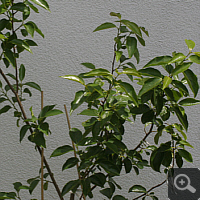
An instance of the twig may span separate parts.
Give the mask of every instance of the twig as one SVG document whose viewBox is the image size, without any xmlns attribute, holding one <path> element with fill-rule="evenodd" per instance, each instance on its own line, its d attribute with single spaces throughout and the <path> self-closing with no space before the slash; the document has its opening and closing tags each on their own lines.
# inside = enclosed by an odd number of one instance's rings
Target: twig
<svg viewBox="0 0 200 200">
<path fill-rule="evenodd" d="M 151 133 L 153 129 L 154 123 L 152 123 L 150 129 L 148 133 L 147 132 L 145 136 L 140 142 L 133 150 L 136 151 L 146 139 L 150 134 Z"/>
<path fill-rule="evenodd" d="M 167 180 L 168 179 L 165 180 L 161 183 L 155 186 L 154 186 L 151 188 L 145 193 L 133 199 L 134 200 L 140 199 L 139 198 L 144 196 L 148 194 L 149 192 L 158 187 L 159 187 L 164 184 Z"/>
<path fill-rule="evenodd" d="M 66 105 L 64 105 L 65 112 L 67 120 L 69 131 L 71 128 L 70 122 L 69 118 Z M 72 140 L 72 144 L 74 151 L 74 155 L 77 159 L 76 148 L 74 142 Z M 79 180 L 81 180 L 81 176 L 78 168 L 79 168 L 78 162 L 76 165 L 77 169 L 78 176 Z M 72 194 L 74 197 L 73 193 L 71 193 L 70 200 L 75 198 L 72 197 Z M 82 193 L 83 199 L 86 200 L 86 198 L 84 194 Z M 82 192 L 83 192 L 83 187 L 81 184 Z"/>
<path fill-rule="evenodd" d="M 44 185 L 43 187 L 44 180 L 44 176 L 43 178 L 44 174 L 44 170 L 43 166 L 44 158 L 44 148 L 41 148 L 41 200 L 44 200 Z M 43 91 L 41 91 L 41 111 L 43 108 Z"/>
</svg>

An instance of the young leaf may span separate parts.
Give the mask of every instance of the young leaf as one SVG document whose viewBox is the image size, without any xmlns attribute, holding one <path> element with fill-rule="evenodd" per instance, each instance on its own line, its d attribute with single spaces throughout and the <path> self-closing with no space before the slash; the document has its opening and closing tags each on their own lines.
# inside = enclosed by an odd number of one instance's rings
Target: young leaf
<svg viewBox="0 0 200 200">
<path fill-rule="evenodd" d="M 187 69 L 187 70 L 183 72 L 184 76 L 187 81 L 188 84 L 192 91 L 194 95 L 195 98 L 197 94 L 199 89 L 199 85 L 198 83 L 197 76 L 189 69 Z"/>
<path fill-rule="evenodd" d="M 104 23 L 97 27 L 93 32 L 94 32 L 106 29 L 112 28 L 116 28 L 116 25 L 112 23 L 108 22 L 107 22 L 105 23 Z"/>
<path fill-rule="evenodd" d="M 176 53 L 173 57 L 168 63 L 169 64 L 171 64 L 179 61 L 183 61 L 186 57 L 183 53 Z"/>
<path fill-rule="evenodd" d="M 74 150 L 71 146 L 67 145 L 66 145 L 59 147 L 53 151 L 53 152 L 50 157 L 54 157 L 59 156 Z"/>
<path fill-rule="evenodd" d="M 31 0 L 32 2 L 40 6 L 49 11 L 50 11 L 48 3 L 44 0 Z"/>
<path fill-rule="evenodd" d="M 143 193 L 144 193 L 148 192 L 145 190 L 147 189 L 140 185 L 136 185 L 132 186 L 129 190 L 129 192 Z"/>
<path fill-rule="evenodd" d="M 117 63 L 120 59 L 123 53 L 122 51 L 115 51 L 116 57 L 116 61 Z"/>
<path fill-rule="evenodd" d="M 112 75 L 108 70 L 101 68 L 97 68 L 99 69 L 94 69 L 87 73 L 85 73 L 85 76 L 105 76 L 103 75 L 108 76 L 112 76 Z"/>
<path fill-rule="evenodd" d="M 178 75 L 178 74 L 183 72 L 189 68 L 191 66 L 192 62 L 187 62 L 189 63 L 183 63 L 182 65 L 178 65 L 172 72 L 171 74 L 174 75 Z"/>
<path fill-rule="evenodd" d="M 72 157 L 68 159 L 64 164 L 62 168 L 62 170 L 63 170 L 74 167 L 79 161 L 79 159 L 75 157 Z"/>
<path fill-rule="evenodd" d="M 163 80 L 163 89 L 162 87 L 163 90 L 170 85 L 168 84 L 171 84 L 172 80 L 173 79 L 167 76 L 165 76 Z"/>
<path fill-rule="evenodd" d="M 185 43 L 187 44 L 189 50 L 192 51 L 192 50 L 195 46 L 195 42 L 194 41 L 185 39 Z"/>
<path fill-rule="evenodd" d="M 161 57 L 156 57 L 147 63 L 143 68 L 149 67 L 150 66 L 154 66 L 165 65 L 170 61 L 172 57 L 170 56 L 159 56 Z"/>
<path fill-rule="evenodd" d="M 78 114 L 81 115 L 94 116 L 98 116 L 98 111 L 95 109 L 86 109 L 84 110 L 80 113 Z"/>
<path fill-rule="evenodd" d="M 84 80 L 80 77 L 75 75 L 64 75 L 66 76 L 61 76 L 59 77 L 63 78 L 74 81 L 81 83 L 82 85 L 86 85 L 85 84 Z"/>
<path fill-rule="evenodd" d="M 110 12 L 110 16 L 115 16 L 119 18 L 120 20 L 121 18 L 121 14 L 120 13 Z"/>
<path fill-rule="evenodd" d="M 135 69 L 131 68 L 126 68 L 120 73 L 124 74 L 131 75 L 139 77 L 141 77 L 140 73 Z"/>
<path fill-rule="evenodd" d="M 41 91 L 41 89 L 39 85 L 33 82 L 28 82 L 23 85 L 27 85 L 31 87 L 40 91 Z"/>
<path fill-rule="evenodd" d="M 133 56 L 137 48 L 137 41 L 135 37 L 132 37 L 128 36 L 126 41 L 126 45 L 129 57 L 130 58 Z"/>
<path fill-rule="evenodd" d="M 24 81 L 23 80 L 25 76 L 25 68 L 23 64 L 20 65 L 19 73 L 19 77 L 20 81 Z"/>
<path fill-rule="evenodd" d="M 200 56 L 196 55 L 191 55 L 189 58 L 189 60 L 195 63 L 200 64 Z"/>
<path fill-rule="evenodd" d="M 184 149 L 178 149 L 178 151 L 179 155 L 189 162 L 193 162 L 193 160 L 192 156 L 189 152 Z"/>
<path fill-rule="evenodd" d="M 150 90 L 154 88 L 158 85 L 159 85 L 162 80 L 162 78 L 150 78 L 146 81 L 145 82 L 142 88 L 139 92 L 138 96 L 141 96 Z"/>
</svg>

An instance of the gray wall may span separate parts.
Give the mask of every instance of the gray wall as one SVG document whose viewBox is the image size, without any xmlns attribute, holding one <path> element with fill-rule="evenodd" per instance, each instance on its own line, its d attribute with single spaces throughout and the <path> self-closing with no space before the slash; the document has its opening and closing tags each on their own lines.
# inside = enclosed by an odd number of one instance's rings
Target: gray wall
<svg viewBox="0 0 200 200">
<path fill-rule="evenodd" d="M 44 39 L 35 34 L 35 39 L 40 46 L 33 49 L 33 55 L 25 52 L 22 57 L 22 61 L 25 65 L 27 69 L 26 80 L 38 82 L 44 91 L 45 99 L 45 105 L 53 104 L 57 104 L 57 108 L 63 109 L 63 103 L 70 109 L 70 103 L 74 97 L 75 91 L 82 88 L 79 84 L 58 78 L 60 75 L 73 74 L 77 74 L 86 69 L 79 63 L 86 62 L 92 62 L 98 67 L 103 67 L 110 68 L 113 54 L 113 37 L 116 31 L 112 30 L 91 33 L 95 28 L 103 22 L 116 20 L 108 15 L 111 11 L 120 12 L 123 18 L 133 21 L 142 26 L 146 27 L 150 35 L 149 39 L 146 36 L 146 47 L 140 47 L 141 58 L 141 62 L 138 66 L 139 69 L 150 59 L 156 56 L 170 54 L 174 51 L 187 53 L 187 47 L 184 41 L 186 39 L 192 39 L 196 44 L 195 51 L 200 51 L 200 1 L 196 0 L 187 0 L 183 1 L 179 0 L 112 0 L 74 0 L 70 1 L 66 0 L 51 0 L 49 2 L 51 13 L 45 11 L 40 8 L 40 14 L 31 16 L 45 35 Z M 0 191 L 13 191 L 12 182 L 20 181 L 26 184 L 25 180 L 37 176 L 40 165 L 40 158 L 34 149 L 34 145 L 29 143 L 25 138 L 20 145 L 19 141 L 19 129 L 15 125 L 15 120 L 11 113 L 2 115 L 0 121 L 0 139 L 1 143 L 0 152 Z M 54 149 L 61 145 L 70 144 L 66 120 L 64 115 L 50 119 L 53 134 L 47 138 L 47 148 L 44 153 L 48 159 Z M 200 149 L 198 142 L 200 138 L 199 131 L 199 106 L 187 109 L 189 121 L 188 140 L 195 148 L 190 151 L 193 153 L 194 163 L 185 163 L 184 167 L 199 167 L 200 161 L 200 157 L 199 153 Z M 141 173 L 141 177 L 137 177 L 133 174 L 128 176 L 124 175 L 120 178 L 119 182 L 123 184 L 123 191 L 118 192 L 125 195 L 129 187 L 135 184 L 143 184 L 149 188 L 158 182 L 162 181 L 166 175 L 145 171 Z M 67 154 L 57 158 L 51 158 L 49 162 L 61 188 L 68 180 L 77 178 L 75 171 L 71 170 L 62 172 L 61 167 L 67 158 Z M 143 133 L 143 128 L 139 127 L 127 126 L 128 130 L 125 138 L 130 148 L 138 137 Z M 31 104 L 35 113 L 38 114 L 40 106 L 40 94 L 34 91 L 34 95 L 25 105 L 27 112 Z M 78 111 L 70 117 L 72 127 L 77 127 L 81 128 L 81 122 L 85 119 L 76 115 Z M 160 199 L 167 199 L 167 185 L 164 185 L 156 191 Z M 58 199 L 53 187 L 54 186 L 50 186 L 48 192 L 44 194 L 46 199 Z M 199 66 L 195 65 L 192 67 L 199 78 L 200 73 Z M 34 193 L 34 197 L 40 199 L 39 193 L 39 189 Z M 30 199 L 27 192 L 25 190 L 23 199 Z M 97 195 L 94 199 L 103 199 L 103 197 Z M 129 199 L 133 198 L 133 194 L 129 195 Z M 65 199 L 68 199 L 67 194 Z"/>
</svg>

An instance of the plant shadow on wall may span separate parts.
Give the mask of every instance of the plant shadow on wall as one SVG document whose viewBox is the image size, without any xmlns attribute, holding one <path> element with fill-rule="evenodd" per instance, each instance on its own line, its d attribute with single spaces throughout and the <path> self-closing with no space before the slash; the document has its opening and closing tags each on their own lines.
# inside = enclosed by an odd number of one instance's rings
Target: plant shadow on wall
<svg viewBox="0 0 200 200">
<path fill-rule="evenodd" d="M 70 192 L 70 199 L 80 199 L 93 198 L 93 192 L 99 188 L 100 193 L 109 199 L 116 200 L 127 200 L 125 196 L 115 194 L 122 188 L 114 179 L 126 173 L 131 173 L 138 177 L 141 170 L 145 168 L 159 172 L 164 171 L 166 179 L 151 188 L 146 188 L 140 184 L 131 185 L 127 192 L 140 194 L 130 199 L 143 199 L 147 197 L 154 200 L 158 199 L 152 190 L 166 183 L 168 176 L 172 175 L 174 166 L 182 167 L 184 158 L 187 162 L 192 162 L 192 157 L 186 148 L 193 146 L 187 142 L 188 121 L 184 106 L 192 106 L 200 103 L 196 98 L 199 88 L 197 78 L 191 68 L 192 63 L 200 64 L 200 52 L 192 52 L 195 44 L 192 40 L 184 40 L 189 50 L 187 56 L 179 52 L 173 52 L 171 56 L 161 56 L 153 58 L 141 69 L 137 69 L 135 65 L 139 63 L 140 57 L 138 48 L 139 44 L 145 46 L 143 35 L 149 36 L 147 30 L 128 20 L 122 19 L 120 14 L 113 12 L 109 14 L 116 18 L 115 24 L 107 22 L 97 27 L 93 32 L 111 28 L 116 30 L 111 69 L 97 68 L 91 63 L 81 63 L 90 71 L 77 75 L 64 75 L 63 78 L 78 82 L 83 85 L 83 89 L 76 92 L 75 97 L 71 104 L 70 114 L 82 104 L 87 105 L 80 114 L 89 117 L 82 124 L 84 128 L 83 132 L 76 128 L 71 128 L 66 106 L 65 111 L 69 127 L 69 134 L 73 144 L 61 146 L 52 152 L 51 157 L 56 157 L 71 152 L 75 153 L 60 165 L 63 171 L 74 167 L 77 172 L 77 179 L 71 180 L 66 180 L 66 184 L 60 189 L 48 164 L 43 152 L 46 147 L 45 136 L 51 133 L 47 118 L 63 112 L 54 108 L 55 105 L 41 106 L 41 111 L 37 118 L 30 105 L 30 117 L 28 117 L 23 107 L 26 98 L 32 95 L 30 87 L 41 91 L 39 84 L 30 81 L 24 83 L 26 67 L 20 63 L 19 55 L 25 50 L 31 52 L 30 46 L 38 46 L 32 39 L 24 39 L 29 35 L 33 37 L 35 32 L 39 33 L 43 38 L 44 35 L 35 23 L 27 20 L 31 10 L 38 13 L 37 5 L 49 10 L 49 6 L 45 0 L 25 0 L 17 3 L 13 0 L 1 0 L 0 13 L 4 18 L 0 20 L 1 58 L 1 65 L 0 72 L 2 76 L 0 83 L 0 101 L 1 105 L 0 114 L 6 113 L 10 109 L 14 110 L 14 115 L 17 119 L 17 126 L 20 126 L 19 120 L 25 123 L 20 130 L 20 143 L 29 131 L 28 140 L 34 144 L 41 157 L 41 167 L 39 176 L 28 179 L 26 184 L 19 182 L 13 183 L 15 192 L 0 192 L 0 199 L 23 199 L 23 191 L 28 190 L 31 195 L 37 185 L 41 182 L 41 199 L 44 199 L 43 191 L 48 189 L 48 184 L 53 184 L 58 195 L 58 198 L 63 200 Z M 136 118 L 140 118 L 144 128 L 143 137 L 141 141 L 133 136 L 134 141 L 138 140 L 138 145 L 128 149 L 123 137 L 127 133 L 124 124 L 129 122 L 133 126 Z M 164 133 L 168 138 L 164 143 L 160 143 L 159 139 Z M 147 140 L 151 134 L 154 138 L 154 143 L 150 144 Z M 4 73 L 10 65 L 14 73 Z M 175 115 L 177 121 L 170 124 L 170 118 Z M 122 81 L 123 76 L 130 78 L 128 82 Z M 139 93 L 135 93 L 135 86 L 140 87 Z M 133 64 L 132 57 L 136 58 Z"/>
</svg>

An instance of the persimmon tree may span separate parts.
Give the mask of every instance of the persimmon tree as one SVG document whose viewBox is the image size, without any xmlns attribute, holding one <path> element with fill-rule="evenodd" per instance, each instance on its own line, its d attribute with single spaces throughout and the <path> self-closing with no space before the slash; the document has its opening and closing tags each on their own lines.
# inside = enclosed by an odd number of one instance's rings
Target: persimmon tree
<svg viewBox="0 0 200 200">
<path fill-rule="evenodd" d="M 200 52 L 193 51 L 195 44 L 192 40 L 185 40 L 188 51 L 187 56 L 180 52 L 173 52 L 169 55 L 159 56 L 152 59 L 144 66 L 139 68 L 140 57 L 139 48 L 145 45 L 145 37 L 149 36 L 148 31 L 143 27 L 131 21 L 122 19 L 120 13 L 111 12 L 110 15 L 117 19 L 114 23 L 106 22 L 96 28 L 94 32 L 113 28 L 117 31 L 113 41 L 113 54 L 112 63 L 109 70 L 102 67 L 96 68 L 95 64 L 88 62 L 81 63 L 89 70 L 78 75 L 63 75 L 62 78 L 78 82 L 83 88 L 75 93 L 74 99 L 71 103 L 70 115 L 76 108 L 83 109 L 79 114 L 86 116 L 87 120 L 82 123 L 84 132 L 75 127 L 71 128 L 66 107 L 65 111 L 69 126 L 69 135 L 72 141 L 72 145 L 67 144 L 59 147 L 52 152 L 51 159 L 67 154 L 69 158 L 60 163 L 62 171 L 74 167 L 77 174 L 77 179 L 67 180 L 65 185 L 59 188 L 49 165 L 43 154 L 43 150 L 46 146 L 46 140 L 45 136 L 51 133 L 48 118 L 63 113 L 61 110 L 55 109 L 55 105 L 42 106 L 39 114 L 35 115 L 32 110 L 33 105 L 29 105 L 31 111 L 24 111 L 25 98 L 31 98 L 32 94 L 31 89 L 41 90 L 40 86 L 31 80 L 24 83 L 24 78 L 28 68 L 20 60 L 20 55 L 25 51 L 31 52 L 32 46 L 37 46 L 36 42 L 30 39 L 36 33 L 44 37 L 43 33 L 33 21 L 28 21 L 31 11 L 38 13 L 38 6 L 49 10 L 48 3 L 44 0 L 25 0 L 21 1 L 9 0 L 1 0 L 0 13 L 3 17 L 0 21 L 1 59 L 0 72 L 1 76 L 0 83 L 0 101 L 1 105 L 0 112 L 2 116 L 7 112 L 12 110 L 17 121 L 17 126 L 21 126 L 19 136 L 20 143 L 26 137 L 34 144 L 41 157 L 47 172 L 43 174 L 42 164 L 39 176 L 27 180 L 26 184 L 19 182 L 13 183 L 15 192 L 0 192 L 0 199 L 22 199 L 21 190 L 28 190 L 30 195 L 41 180 L 42 184 L 41 190 L 47 190 L 49 183 L 53 184 L 60 200 L 64 199 L 70 191 L 70 199 L 84 199 L 93 198 L 93 192 L 99 191 L 103 195 L 109 199 L 118 200 L 124 200 L 128 198 L 117 193 L 116 188 L 122 189 L 115 179 L 125 173 L 131 173 L 138 177 L 140 176 L 140 171 L 145 168 L 166 174 L 166 179 L 152 187 L 146 188 L 142 185 L 136 184 L 129 187 L 126 193 L 141 193 L 130 199 L 144 199 L 148 196 L 154 200 L 158 199 L 153 190 L 166 182 L 168 176 L 173 174 L 173 167 L 183 167 L 183 159 L 192 163 L 192 157 L 187 147 L 193 147 L 187 140 L 188 121 L 185 106 L 192 106 L 200 103 L 196 98 L 199 87 L 197 77 L 191 68 L 193 63 L 200 64 Z M 130 123 L 133 128 L 137 127 L 134 123 L 136 119 L 140 119 L 144 127 L 143 138 L 139 140 L 132 132 L 134 143 L 138 140 L 137 144 L 129 149 L 123 136 L 131 133 L 126 128 L 125 124 Z M 154 143 L 147 142 L 150 135 L 154 137 Z M 165 143 L 158 140 L 165 134 Z"/>
</svg>

